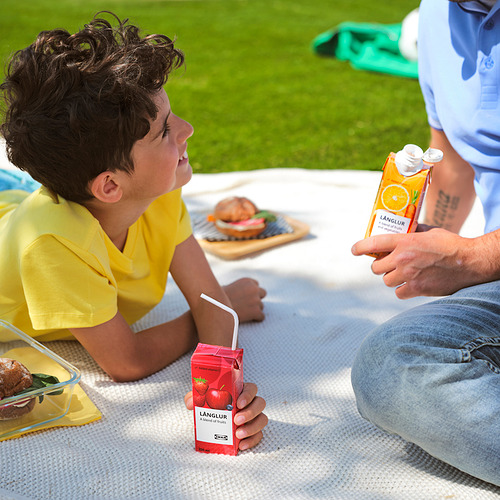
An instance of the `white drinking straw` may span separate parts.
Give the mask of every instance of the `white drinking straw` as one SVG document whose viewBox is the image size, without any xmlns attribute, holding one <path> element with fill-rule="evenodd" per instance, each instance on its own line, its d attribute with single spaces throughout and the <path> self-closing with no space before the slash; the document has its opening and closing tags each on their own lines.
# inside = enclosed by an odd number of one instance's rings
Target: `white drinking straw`
<svg viewBox="0 0 500 500">
<path fill-rule="evenodd" d="M 236 350 L 237 346 L 238 328 L 239 324 L 239 320 L 237 315 L 235 311 L 227 306 L 212 298 L 202 293 L 200 297 L 212 303 L 222 309 L 228 312 L 233 316 L 234 320 L 234 326 L 232 342 L 232 350 Z"/>
</svg>

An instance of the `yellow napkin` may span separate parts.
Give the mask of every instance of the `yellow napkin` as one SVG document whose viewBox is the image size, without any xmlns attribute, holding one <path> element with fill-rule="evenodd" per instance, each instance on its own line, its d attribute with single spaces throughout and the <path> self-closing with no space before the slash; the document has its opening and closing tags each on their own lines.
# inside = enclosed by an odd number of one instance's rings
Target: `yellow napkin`
<svg viewBox="0 0 500 500">
<path fill-rule="evenodd" d="M 42 422 L 57 415 L 57 411 L 44 409 L 44 405 L 37 403 L 32 411 L 19 419 L 0 421 L 0 441 L 17 437 L 27 433 L 53 427 L 83 425 L 99 419 L 103 416 L 78 384 L 75 384 L 68 411 L 64 416 L 55 420 L 37 425 L 37 423 Z M 68 381 L 70 377 L 68 372 L 57 362 L 38 350 L 30 347 L 22 347 L 3 353 L 1 357 L 16 359 L 26 366 L 31 373 L 42 373 L 55 376 L 62 382 Z M 1 437 L 5 434 L 34 424 L 33 428 L 22 430 L 7 437 Z M 64 396 L 53 396 L 45 395 L 44 398 L 59 397 Z M 69 392 L 69 386 L 64 390 Z"/>
</svg>

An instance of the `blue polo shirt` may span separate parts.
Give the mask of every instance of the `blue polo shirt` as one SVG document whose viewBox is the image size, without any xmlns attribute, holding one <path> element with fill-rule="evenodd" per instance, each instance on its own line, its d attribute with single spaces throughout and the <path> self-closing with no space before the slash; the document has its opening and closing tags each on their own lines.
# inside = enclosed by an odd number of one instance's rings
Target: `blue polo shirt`
<svg viewBox="0 0 500 500">
<path fill-rule="evenodd" d="M 422 0 L 419 13 L 418 57 L 419 63 L 419 78 L 426 106 L 430 126 L 436 129 L 443 130 L 454 149 L 474 168 L 476 192 L 482 203 L 486 222 L 485 233 L 500 228 L 500 2 L 496 3 L 491 10 L 475 1 L 465 2 L 459 4 L 445 0 Z"/>
</svg>

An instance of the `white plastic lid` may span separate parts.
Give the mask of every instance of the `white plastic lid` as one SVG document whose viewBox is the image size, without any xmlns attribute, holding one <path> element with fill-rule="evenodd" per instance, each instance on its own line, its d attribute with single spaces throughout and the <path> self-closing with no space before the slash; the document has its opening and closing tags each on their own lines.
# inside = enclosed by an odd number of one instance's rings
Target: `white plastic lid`
<svg viewBox="0 0 500 500">
<path fill-rule="evenodd" d="M 395 162 L 399 172 L 405 176 L 410 176 L 420 172 L 422 169 L 430 167 L 424 165 L 424 161 L 432 164 L 441 161 L 443 157 L 443 153 L 438 149 L 430 148 L 424 153 L 422 149 L 418 146 L 413 144 L 407 144 L 402 150 L 395 154 Z"/>
<path fill-rule="evenodd" d="M 443 153 L 441 150 L 434 148 L 430 148 L 424 153 L 423 158 L 423 160 L 429 163 L 433 164 L 439 162 L 443 159 Z"/>
</svg>

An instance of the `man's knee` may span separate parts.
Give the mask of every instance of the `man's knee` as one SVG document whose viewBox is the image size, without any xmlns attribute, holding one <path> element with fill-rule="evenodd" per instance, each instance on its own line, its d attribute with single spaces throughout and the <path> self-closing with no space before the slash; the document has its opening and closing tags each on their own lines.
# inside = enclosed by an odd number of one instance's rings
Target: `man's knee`
<svg viewBox="0 0 500 500">
<path fill-rule="evenodd" d="M 358 409 L 363 417 L 387 431 L 395 433 L 406 419 L 412 419 L 421 399 L 428 389 L 427 385 L 433 381 L 430 372 L 434 363 L 455 361 L 456 351 L 447 348 L 436 339 L 428 325 L 421 317 L 417 319 L 413 312 L 395 317 L 375 329 L 364 341 L 358 351 L 352 368 L 351 379 Z"/>
<path fill-rule="evenodd" d="M 396 409 L 395 395 L 400 391 L 395 387 L 399 378 L 395 373 L 395 363 L 390 361 L 395 354 L 397 336 L 393 330 L 383 325 L 374 330 L 364 341 L 357 352 L 352 368 L 351 380 L 356 399 L 358 410 L 363 417 L 380 427 L 385 427 L 384 423 Z"/>
</svg>

